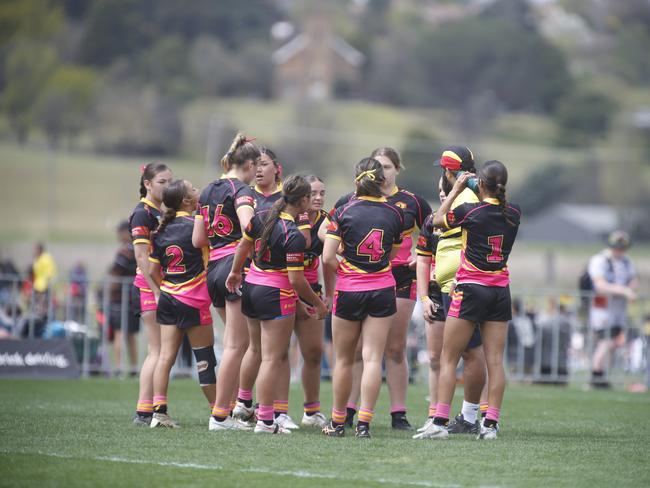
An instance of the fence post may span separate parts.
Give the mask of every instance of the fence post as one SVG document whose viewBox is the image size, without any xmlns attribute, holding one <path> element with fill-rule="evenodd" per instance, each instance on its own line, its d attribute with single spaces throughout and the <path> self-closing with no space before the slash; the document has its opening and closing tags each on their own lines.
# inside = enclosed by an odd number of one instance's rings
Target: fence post
<svg viewBox="0 0 650 488">
<path fill-rule="evenodd" d="M 128 353 L 129 355 L 128 346 L 128 336 L 129 332 L 128 325 L 128 314 L 131 313 L 128 300 L 130 295 L 127 293 L 131 290 L 128 285 L 132 281 L 121 278 L 121 315 L 120 319 L 121 341 L 120 369 L 123 377 L 129 377 L 130 370 L 127 374 L 126 359 Z"/>
</svg>

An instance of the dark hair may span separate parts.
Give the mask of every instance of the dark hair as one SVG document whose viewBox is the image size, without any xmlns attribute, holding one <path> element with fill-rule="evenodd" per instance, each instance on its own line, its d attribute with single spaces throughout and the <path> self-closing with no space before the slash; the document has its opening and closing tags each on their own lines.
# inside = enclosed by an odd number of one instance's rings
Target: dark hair
<svg viewBox="0 0 650 488">
<path fill-rule="evenodd" d="M 382 164 L 375 159 L 371 157 L 362 159 L 355 167 L 356 196 L 363 196 L 382 197 L 382 185 L 385 181 Z"/>
<path fill-rule="evenodd" d="M 396 169 L 400 170 L 405 168 L 401 160 L 399 153 L 394 149 L 390 147 L 381 147 L 376 149 L 372 152 L 371 157 L 382 156 L 386 157 L 392 162 Z"/>
<path fill-rule="evenodd" d="M 499 207 L 506 221 L 512 226 L 517 225 L 509 219 L 505 213 L 506 207 L 506 186 L 508 178 L 508 173 L 506 167 L 499 160 L 491 160 L 484 163 L 478 174 L 478 177 L 484 184 L 489 193 L 499 201 Z"/>
<path fill-rule="evenodd" d="M 151 181 L 156 175 L 169 169 L 164 163 L 153 162 L 149 163 L 143 168 L 140 181 L 140 195 L 143 199 L 147 194 L 147 190 L 144 183 L 146 181 Z"/>
<path fill-rule="evenodd" d="M 243 133 L 237 133 L 227 153 L 222 158 L 220 162 L 223 170 L 227 172 L 234 166 L 242 166 L 246 161 L 251 160 L 255 161 L 260 155 L 260 151 Z"/>
<path fill-rule="evenodd" d="M 278 170 L 275 176 L 276 183 L 280 183 L 282 176 L 282 168 L 275 153 L 270 149 L 266 147 L 262 146 L 259 150 L 260 150 L 260 155 L 267 154 L 271 160 L 273 164 Z"/>
<path fill-rule="evenodd" d="M 304 177 L 307 182 L 311 184 L 312 183 L 318 181 L 324 184 L 324 181 L 319 177 L 315 175 L 308 175 Z"/>
<path fill-rule="evenodd" d="M 310 196 L 311 192 L 311 187 L 306 178 L 300 175 L 291 175 L 285 179 L 282 190 L 282 198 L 276 201 L 270 209 L 264 223 L 260 239 L 260 246 L 257 252 L 257 257 L 260 261 L 268 248 L 268 240 L 280 214 L 288 205 L 297 203 L 301 198 Z"/>
<path fill-rule="evenodd" d="M 183 200 L 187 195 L 187 190 L 186 181 L 182 179 L 176 179 L 163 190 L 163 195 L 162 199 L 165 209 L 162 219 L 156 231 L 159 234 L 163 232 L 168 224 L 176 217 L 176 215 L 182 204 Z"/>
</svg>

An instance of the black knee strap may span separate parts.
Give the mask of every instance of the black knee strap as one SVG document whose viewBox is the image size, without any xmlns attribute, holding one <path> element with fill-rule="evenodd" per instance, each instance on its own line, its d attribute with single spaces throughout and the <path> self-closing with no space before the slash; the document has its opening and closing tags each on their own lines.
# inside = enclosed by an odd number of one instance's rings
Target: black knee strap
<svg viewBox="0 0 650 488">
<path fill-rule="evenodd" d="M 193 351 L 196 361 L 199 382 L 201 386 L 216 384 L 216 377 L 215 368 L 217 364 L 213 346 L 207 346 L 205 347 L 193 349 Z"/>
</svg>

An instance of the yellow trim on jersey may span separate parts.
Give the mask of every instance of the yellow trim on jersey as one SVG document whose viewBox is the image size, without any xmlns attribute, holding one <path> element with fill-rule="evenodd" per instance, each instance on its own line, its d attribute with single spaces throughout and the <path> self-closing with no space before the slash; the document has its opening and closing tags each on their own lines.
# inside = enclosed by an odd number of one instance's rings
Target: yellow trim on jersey
<svg viewBox="0 0 650 488">
<path fill-rule="evenodd" d="M 304 265 L 302 266 L 290 266 L 292 267 L 287 266 L 286 269 L 288 271 L 303 271 L 304 269 Z"/>
<path fill-rule="evenodd" d="M 367 274 L 372 273 L 367 271 L 366 271 L 352 264 L 345 257 L 340 263 L 340 267 L 344 269 L 347 268 L 355 272 L 363 274 Z M 382 269 L 378 271 L 372 272 L 373 273 L 379 273 L 388 271 L 392 268 L 390 264 L 389 265 Z"/>
<path fill-rule="evenodd" d="M 185 211 L 179 211 L 176 213 L 176 217 L 190 216 L 190 213 Z"/>
<path fill-rule="evenodd" d="M 248 234 L 247 234 L 245 230 L 242 234 L 242 237 L 248 241 L 250 242 L 254 242 L 254 238 L 253 238 Z"/>
<path fill-rule="evenodd" d="M 199 220 L 203 221 L 204 219 L 203 215 L 199 213 L 197 213 L 196 215 L 195 213 L 195 217 L 194 215 L 195 220 Z"/>
<path fill-rule="evenodd" d="M 265 192 L 256 184 L 253 189 L 257 192 L 265 196 L 266 197 L 273 195 L 276 193 L 281 192 L 283 188 L 282 182 L 278 182 L 276 186 L 276 190 L 270 193 Z"/>
<path fill-rule="evenodd" d="M 152 242 L 148 239 L 139 238 L 133 241 L 134 246 L 136 244 L 149 244 Z"/>
<path fill-rule="evenodd" d="M 149 256 L 148 259 L 150 262 L 160 264 L 160 261 L 157 259 L 151 256 Z"/>
<path fill-rule="evenodd" d="M 484 201 L 482 202 L 495 205 L 499 205 L 499 200 L 496 198 L 489 197 L 482 200 Z"/>
<path fill-rule="evenodd" d="M 431 251 L 424 251 L 416 248 L 416 254 L 418 255 L 430 257 L 434 255 L 433 254 Z"/>
<path fill-rule="evenodd" d="M 469 188 L 465 188 L 457 197 L 452 204 L 451 208 L 452 210 L 461 205 L 465 203 L 477 203 L 479 202 L 478 198 L 474 192 Z M 448 230 L 442 233 L 440 237 L 443 238 L 449 237 L 452 234 L 458 230 L 454 228 L 450 229 L 445 214 L 444 219 L 444 223 Z"/>
<path fill-rule="evenodd" d="M 358 196 L 357 199 L 359 200 L 363 200 L 373 202 L 387 202 L 387 201 L 386 197 L 382 196 L 383 197 L 362 196 Z"/>
<path fill-rule="evenodd" d="M 140 200 L 140 202 L 142 202 L 149 206 L 154 208 L 160 211 L 160 208 L 152 202 L 146 198 L 144 197 L 143 196 Z"/>
<path fill-rule="evenodd" d="M 295 220 L 293 216 L 285 212 L 281 212 L 279 215 L 279 219 L 280 218 L 294 222 Z"/>
<path fill-rule="evenodd" d="M 396 184 L 389 194 L 389 196 L 392 196 L 396 194 L 401 190 L 399 188 Z"/>
<path fill-rule="evenodd" d="M 160 290 L 172 294 L 177 294 L 188 291 L 197 287 L 204 283 L 205 283 L 207 274 L 204 270 L 202 273 L 182 283 L 177 284 L 164 280 L 161 283 Z"/>
<path fill-rule="evenodd" d="M 327 233 L 329 234 L 326 234 L 326 238 L 329 238 L 334 239 L 338 241 L 342 241 L 341 237 L 337 236 L 338 235 L 331 234 Z"/>
</svg>

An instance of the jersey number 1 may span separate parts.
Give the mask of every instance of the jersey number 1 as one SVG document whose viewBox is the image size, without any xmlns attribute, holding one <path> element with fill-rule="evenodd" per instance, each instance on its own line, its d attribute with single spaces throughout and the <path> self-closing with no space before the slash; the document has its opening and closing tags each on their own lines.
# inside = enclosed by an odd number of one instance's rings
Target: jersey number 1
<svg viewBox="0 0 650 488">
<path fill-rule="evenodd" d="M 372 229 L 357 246 L 357 254 L 360 256 L 368 256 L 370 262 L 379 262 L 385 253 L 382 244 L 384 231 L 380 229 Z"/>
<path fill-rule="evenodd" d="M 488 237 L 488 242 L 491 248 L 491 253 L 487 257 L 487 262 L 492 263 L 497 263 L 502 262 L 504 258 L 502 252 L 503 239 L 503 235 L 497 235 Z"/>
</svg>

